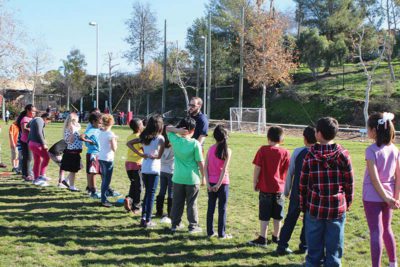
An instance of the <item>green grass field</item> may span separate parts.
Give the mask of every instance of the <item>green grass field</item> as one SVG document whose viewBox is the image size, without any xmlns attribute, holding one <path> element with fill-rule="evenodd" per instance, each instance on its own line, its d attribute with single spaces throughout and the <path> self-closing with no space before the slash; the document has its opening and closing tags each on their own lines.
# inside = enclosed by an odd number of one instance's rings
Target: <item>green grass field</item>
<svg viewBox="0 0 400 267">
<path fill-rule="evenodd" d="M 231 183 L 230 198 L 228 202 L 228 215 L 227 232 L 232 234 L 234 238 L 230 240 L 208 239 L 205 233 L 193 236 L 184 231 L 171 236 L 166 226 L 159 224 L 155 229 L 145 230 L 139 228 L 139 217 L 126 213 L 122 207 L 105 208 L 100 206 L 98 201 L 88 198 L 84 192 L 74 193 L 55 187 L 58 169 L 52 162 L 47 175 L 53 178 L 51 187 L 40 188 L 24 181 L 18 176 L 0 176 L 0 266 L 110 266 L 114 265 L 135 266 L 165 265 L 170 266 L 249 266 L 257 265 L 280 266 L 302 266 L 304 255 L 274 256 L 275 245 L 270 245 L 267 249 L 247 246 L 246 242 L 255 238 L 259 228 L 258 217 L 258 195 L 252 189 L 252 159 L 259 146 L 266 143 L 266 137 L 246 134 L 232 134 L 229 143 L 233 151 L 233 159 L 230 167 Z M 346 224 L 343 266 L 370 266 L 369 235 L 361 200 L 362 181 L 365 166 L 364 151 L 369 143 L 356 141 L 339 141 L 349 150 L 352 157 L 356 177 L 355 199 Z M 115 127 L 114 131 L 119 137 L 115 171 L 111 186 L 125 195 L 128 190 L 128 179 L 124 169 L 124 164 L 126 151 L 125 140 L 129 132 L 128 128 Z M 51 145 L 62 137 L 62 124 L 53 124 L 46 127 L 46 138 Z M 201 225 L 205 231 L 207 201 L 206 188 L 202 187 L 198 203 Z M 9 165 L 8 128 L 3 125 L 2 138 L 2 161 Z M 302 138 L 287 136 L 284 146 L 290 150 L 302 145 Z M 290 243 L 291 248 L 296 249 L 299 242 L 300 225 L 298 225 Z M 86 174 L 82 170 L 78 175 L 77 187 L 84 189 L 86 185 Z M 399 212 L 395 212 L 393 224 L 395 234 L 400 232 Z M 210 136 L 207 140 L 207 148 L 213 141 Z M 384 252 L 384 265 L 388 264 L 387 256 Z"/>
</svg>

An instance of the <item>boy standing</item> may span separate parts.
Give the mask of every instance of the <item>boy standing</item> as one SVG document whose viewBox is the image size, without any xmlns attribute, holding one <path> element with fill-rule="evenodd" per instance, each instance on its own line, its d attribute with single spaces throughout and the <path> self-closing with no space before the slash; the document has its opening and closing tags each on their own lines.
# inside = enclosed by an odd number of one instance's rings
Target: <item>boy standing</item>
<svg viewBox="0 0 400 267">
<path fill-rule="evenodd" d="M 197 199 L 199 192 L 200 182 L 204 183 L 204 177 L 203 173 L 204 167 L 201 144 L 196 139 L 192 139 L 195 130 L 196 124 L 195 120 L 189 117 L 182 119 L 176 128 L 171 126 L 166 127 L 167 135 L 174 152 L 174 165 L 175 167 L 172 179 L 173 185 L 173 195 L 171 215 L 172 224 L 171 231 L 173 234 L 181 225 L 181 219 L 186 201 L 187 209 L 187 216 L 189 223 L 189 233 L 198 233 L 202 231 L 198 223 Z"/>
<path fill-rule="evenodd" d="M 290 199 L 288 212 L 281 230 L 276 251 L 278 255 L 292 254 L 288 244 L 300 214 L 299 189 L 300 178 L 303 162 L 303 161 L 311 146 L 316 143 L 315 130 L 313 127 L 307 126 L 303 132 L 303 141 L 305 146 L 298 148 L 294 150 L 290 160 L 289 170 L 286 179 L 284 193 L 285 197 L 289 197 L 289 191 L 290 193 Z M 303 226 L 301 230 L 299 250 L 302 254 L 307 250 L 305 236 L 304 217 L 303 219 Z"/>
<path fill-rule="evenodd" d="M 325 266 L 341 266 L 341 261 L 344 245 L 344 229 L 346 216 L 346 212 L 349 208 L 352 202 L 353 196 L 353 173 L 349 152 L 333 141 L 338 131 L 338 123 L 336 119 L 329 117 L 325 117 L 318 120 L 316 128 L 316 138 L 319 143 L 312 146 L 309 152 L 305 157 L 301 173 L 299 190 L 300 194 L 300 209 L 305 213 L 306 229 L 306 239 L 308 248 L 308 252 L 306 258 L 306 266 L 318 266 L 323 262 Z"/>
<path fill-rule="evenodd" d="M 274 225 L 274 232 L 272 236 L 272 242 L 277 243 L 280 229 L 280 222 L 284 215 L 284 199 L 283 194 L 286 176 L 290 160 L 290 155 L 288 150 L 284 149 L 279 146 L 283 140 L 283 129 L 277 126 L 275 127 L 270 127 L 267 134 L 268 141 L 268 145 L 260 148 L 254 158 L 253 163 L 255 166 L 254 171 L 253 184 L 255 192 L 259 191 L 259 208 L 260 234 L 258 238 L 249 242 L 250 245 L 261 246 L 267 246 L 266 235 L 268 231 L 269 220 L 273 217 Z"/>
</svg>

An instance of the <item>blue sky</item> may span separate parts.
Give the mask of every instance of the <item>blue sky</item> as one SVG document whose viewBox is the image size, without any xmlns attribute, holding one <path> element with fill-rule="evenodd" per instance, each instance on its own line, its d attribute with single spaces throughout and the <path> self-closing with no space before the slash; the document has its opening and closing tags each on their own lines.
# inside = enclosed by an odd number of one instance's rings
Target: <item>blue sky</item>
<svg viewBox="0 0 400 267">
<path fill-rule="evenodd" d="M 120 55 L 129 48 L 124 40 L 127 35 L 127 29 L 124 22 L 130 17 L 134 0 L 30 0 L 11 0 L 7 2 L 7 7 L 14 11 L 16 19 L 25 27 L 25 31 L 31 38 L 38 39 L 49 47 L 52 59 L 46 69 L 57 69 L 61 64 L 61 60 L 66 58 L 71 48 L 79 48 L 86 58 L 88 72 L 94 75 L 96 66 L 96 33 L 95 28 L 88 25 L 88 21 L 96 21 L 99 26 L 99 72 L 107 72 L 106 55 L 108 51 Z M 180 46 L 184 47 L 187 28 L 191 25 L 194 19 L 203 16 L 205 12 L 205 5 L 209 0 L 142 0 L 142 2 L 149 2 L 157 15 L 160 31 L 163 27 L 164 19 L 167 19 L 168 28 L 167 41 L 178 41 Z M 125 59 L 118 58 L 116 62 L 121 64 L 117 67 L 117 71 L 130 72 L 135 71 L 135 66 L 127 63 Z M 278 9 L 283 10 L 293 8 L 293 0 L 277 0 L 276 4 Z"/>
</svg>

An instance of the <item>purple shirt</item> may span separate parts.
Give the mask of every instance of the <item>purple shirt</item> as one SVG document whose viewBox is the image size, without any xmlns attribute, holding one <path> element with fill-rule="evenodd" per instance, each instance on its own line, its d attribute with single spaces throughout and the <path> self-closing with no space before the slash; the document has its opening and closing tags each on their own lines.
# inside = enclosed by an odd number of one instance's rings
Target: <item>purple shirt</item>
<svg viewBox="0 0 400 267">
<path fill-rule="evenodd" d="M 394 144 L 386 145 L 382 145 L 379 148 L 375 143 L 366 148 L 366 154 L 365 159 L 374 161 L 378 172 L 380 182 L 381 182 L 384 189 L 388 195 L 393 196 L 395 184 L 395 173 L 397 161 L 399 160 L 399 152 L 397 148 Z M 373 202 L 383 202 L 382 198 L 379 195 L 372 184 L 368 170 L 368 168 L 366 168 L 363 185 L 363 200 Z"/>
</svg>

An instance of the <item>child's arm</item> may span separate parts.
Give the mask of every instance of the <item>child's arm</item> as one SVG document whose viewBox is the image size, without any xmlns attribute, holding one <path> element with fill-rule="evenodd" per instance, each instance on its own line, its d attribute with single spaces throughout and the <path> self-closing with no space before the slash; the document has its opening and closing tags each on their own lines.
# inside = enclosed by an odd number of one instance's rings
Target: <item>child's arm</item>
<svg viewBox="0 0 400 267">
<path fill-rule="evenodd" d="M 187 130 L 184 128 L 177 128 L 173 126 L 167 126 L 166 128 L 166 132 L 171 132 L 179 134 L 187 134 L 189 133 L 188 130 Z"/>
<path fill-rule="evenodd" d="M 303 161 L 302 169 L 300 179 L 299 188 L 300 210 L 304 212 L 306 212 L 307 204 L 307 197 L 308 183 L 312 183 L 313 182 L 309 181 L 309 166 L 307 160 L 307 155 L 306 157 Z"/>
<path fill-rule="evenodd" d="M 400 208 L 400 159 L 396 161 L 396 165 L 395 178 L 396 178 L 395 182 L 395 186 L 394 197 L 396 200 L 396 207 L 399 208 Z"/>
<path fill-rule="evenodd" d="M 292 185 L 292 180 L 294 172 L 295 166 L 296 155 L 297 154 L 293 153 L 291 158 L 290 159 L 289 167 L 288 172 L 286 178 L 284 192 L 285 197 L 288 197 L 290 193 Z"/>
<path fill-rule="evenodd" d="M 379 195 L 386 203 L 392 207 L 396 204 L 396 199 L 387 195 L 378 177 L 379 177 L 377 169 L 374 161 L 372 160 L 367 160 L 367 167 L 370 178 L 373 186 Z"/>
<path fill-rule="evenodd" d="M 204 179 L 205 179 L 208 191 L 212 191 L 212 187 L 210 186 L 208 174 L 208 155 L 207 155 L 204 166 Z"/>
<path fill-rule="evenodd" d="M 116 152 L 117 148 L 117 137 L 115 136 L 113 136 L 110 141 L 111 149 L 114 153 Z"/>
<path fill-rule="evenodd" d="M 159 142 L 159 144 L 156 156 L 154 156 L 150 155 L 150 158 L 153 159 L 161 159 L 162 155 L 164 152 L 165 147 L 165 143 L 164 139 L 160 139 Z"/>
<path fill-rule="evenodd" d="M 228 155 L 224 163 L 223 169 L 222 170 L 218 181 L 216 185 L 214 187 L 213 185 L 214 192 L 217 192 L 219 189 L 222 183 L 222 181 L 228 169 L 230 162 L 232 153 L 231 149 L 228 148 Z"/>
<path fill-rule="evenodd" d="M 80 140 L 91 144 L 95 144 L 94 143 L 92 140 L 88 139 L 86 134 L 81 134 L 80 136 Z"/>
<path fill-rule="evenodd" d="M 204 161 L 199 161 L 197 162 L 199 170 L 201 174 L 201 185 L 205 185 L 206 183 L 204 176 Z"/>
<path fill-rule="evenodd" d="M 258 185 L 259 177 L 261 169 L 261 167 L 260 167 L 256 165 L 255 164 L 253 175 L 253 185 L 254 191 L 258 192 L 259 190 Z"/>
<path fill-rule="evenodd" d="M 142 153 L 135 148 L 134 145 L 134 144 L 138 144 L 141 143 L 139 138 L 137 138 L 132 140 L 131 140 L 126 143 L 126 144 L 128 147 L 130 149 L 135 153 L 141 157 L 145 158 L 149 158 L 148 157 L 146 154 Z"/>
</svg>

